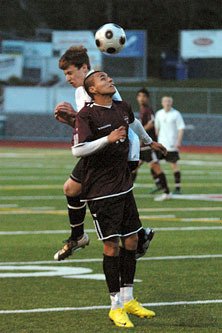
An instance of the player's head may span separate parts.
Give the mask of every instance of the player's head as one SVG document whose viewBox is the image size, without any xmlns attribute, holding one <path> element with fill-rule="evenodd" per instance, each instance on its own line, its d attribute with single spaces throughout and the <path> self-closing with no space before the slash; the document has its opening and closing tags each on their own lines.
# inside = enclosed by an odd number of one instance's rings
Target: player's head
<svg viewBox="0 0 222 333">
<path fill-rule="evenodd" d="M 141 88 L 141 89 L 137 91 L 136 98 L 139 105 L 140 106 L 147 106 L 149 103 L 149 99 L 150 95 L 149 91 L 145 88 Z"/>
<path fill-rule="evenodd" d="M 163 106 L 164 110 L 168 111 L 172 108 L 173 102 L 173 98 L 170 96 L 163 96 L 161 100 L 162 108 Z"/>
<path fill-rule="evenodd" d="M 63 70 L 67 81 L 68 82 L 74 87 L 76 88 L 83 85 L 83 82 L 86 75 L 90 69 L 90 63 L 86 47 L 85 49 L 82 45 L 80 46 L 73 46 L 68 49 L 62 56 L 59 61 L 59 68 Z"/>
<path fill-rule="evenodd" d="M 113 80 L 109 77 L 107 73 L 100 71 L 94 71 L 89 74 L 89 75 L 85 77 L 84 83 L 84 87 L 89 96 L 95 99 L 97 95 L 102 96 L 112 96 L 114 95 L 116 91 Z"/>
</svg>

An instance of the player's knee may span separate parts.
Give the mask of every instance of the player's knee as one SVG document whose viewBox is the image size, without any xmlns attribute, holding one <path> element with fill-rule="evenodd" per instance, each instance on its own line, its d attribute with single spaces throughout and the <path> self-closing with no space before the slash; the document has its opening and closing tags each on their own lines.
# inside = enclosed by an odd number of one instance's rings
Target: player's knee
<svg viewBox="0 0 222 333">
<path fill-rule="evenodd" d="M 108 240 L 109 241 L 104 241 L 104 254 L 108 256 L 118 256 L 119 252 L 119 243 L 116 239 L 112 241 Z"/>
<path fill-rule="evenodd" d="M 158 162 L 154 162 L 154 164 L 153 162 L 151 167 L 152 169 L 155 173 L 156 174 L 158 175 L 159 174 L 162 172 L 160 165 Z"/>
<path fill-rule="evenodd" d="M 125 249 L 130 250 L 135 250 L 137 249 L 138 241 L 138 234 L 136 234 L 138 233 L 134 234 L 128 237 L 124 240 L 124 245 Z"/>
<path fill-rule="evenodd" d="M 72 181 L 68 180 L 64 183 L 63 190 L 65 195 L 68 196 L 76 196 L 80 194 L 81 192 L 81 185 L 71 180 Z"/>
</svg>

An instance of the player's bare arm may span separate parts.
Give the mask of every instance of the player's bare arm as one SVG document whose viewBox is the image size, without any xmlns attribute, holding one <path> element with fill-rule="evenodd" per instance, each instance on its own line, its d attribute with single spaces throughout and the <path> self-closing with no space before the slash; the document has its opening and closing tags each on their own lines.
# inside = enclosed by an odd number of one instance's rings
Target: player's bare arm
<svg viewBox="0 0 222 333">
<path fill-rule="evenodd" d="M 145 124 L 144 127 L 145 130 L 148 131 L 154 128 L 154 122 L 151 120 Z"/>
<path fill-rule="evenodd" d="M 176 146 L 177 149 L 181 148 L 182 142 L 184 131 L 185 130 L 181 129 L 179 131 L 178 129 L 178 134 Z"/>
<path fill-rule="evenodd" d="M 64 102 L 60 102 L 62 103 L 57 104 L 54 110 L 54 114 L 56 119 L 61 122 L 67 124 L 72 127 L 74 127 L 75 122 L 75 118 L 77 113 L 74 109 L 70 103 Z"/>
<path fill-rule="evenodd" d="M 167 149 L 161 144 L 157 142 L 153 141 L 150 145 L 151 148 L 156 151 L 160 151 L 165 157 L 167 154 Z"/>
</svg>

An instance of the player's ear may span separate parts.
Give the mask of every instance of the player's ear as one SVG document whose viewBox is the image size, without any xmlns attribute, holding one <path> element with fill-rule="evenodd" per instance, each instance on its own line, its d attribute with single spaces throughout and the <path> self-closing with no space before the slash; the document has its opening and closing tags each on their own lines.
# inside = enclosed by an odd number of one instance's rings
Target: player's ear
<svg viewBox="0 0 222 333">
<path fill-rule="evenodd" d="M 96 88 L 93 86 L 91 86 L 88 88 L 89 92 L 89 93 L 94 94 L 96 93 Z"/>
<path fill-rule="evenodd" d="M 87 64 L 83 64 L 81 68 L 86 75 L 89 70 Z"/>
</svg>

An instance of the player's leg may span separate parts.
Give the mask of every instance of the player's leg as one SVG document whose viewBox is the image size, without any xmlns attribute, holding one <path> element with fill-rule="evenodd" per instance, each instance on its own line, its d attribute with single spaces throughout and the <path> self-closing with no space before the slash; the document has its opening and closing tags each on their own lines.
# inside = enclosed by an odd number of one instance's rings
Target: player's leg
<svg viewBox="0 0 222 333">
<path fill-rule="evenodd" d="M 177 163 L 176 161 L 175 163 L 171 163 L 171 167 L 173 171 L 174 176 L 175 188 L 173 192 L 175 194 L 180 194 L 181 192 L 181 172 L 178 164 Z"/>
<path fill-rule="evenodd" d="M 103 250 L 103 269 L 111 301 L 111 308 L 109 312 L 109 318 L 113 321 L 116 326 L 123 327 L 132 327 L 134 326 L 123 307 L 123 305 L 120 294 L 120 285 L 119 246 L 119 237 L 120 231 L 121 211 L 124 207 L 124 203 L 119 197 L 115 197 L 102 200 L 98 200 L 89 202 L 89 206 L 93 219 L 98 238 L 103 241 L 104 245 Z"/>
<path fill-rule="evenodd" d="M 155 313 L 142 307 L 141 304 L 134 299 L 133 290 L 134 279 L 136 268 L 136 253 L 138 242 L 138 232 L 141 228 L 141 224 L 135 201 L 132 192 L 131 192 L 125 196 L 125 203 L 123 219 L 122 228 L 122 245 L 119 256 L 120 258 L 120 269 L 121 287 L 120 291 L 125 310 L 129 313 L 133 314 L 140 317 L 151 317 L 155 316 Z"/>
<path fill-rule="evenodd" d="M 170 193 L 169 188 L 167 182 L 166 176 L 161 167 L 158 161 L 153 161 L 150 163 L 150 167 L 153 172 L 158 180 L 158 187 L 162 189 L 164 193 L 168 194 Z"/>
<path fill-rule="evenodd" d="M 166 200 L 171 199 L 172 196 L 169 189 L 167 181 L 166 176 L 161 167 L 159 161 L 159 159 L 165 159 L 167 162 L 167 157 L 163 156 L 162 154 L 158 154 L 158 158 L 156 162 L 155 159 L 153 165 L 157 173 L 158 175 L 159 173 L 159 177 L 161 184 L 161 186 L 164 192 L 163 194 L 159 195 L 154 198 L 155 201 L 162 201 Z M 168 157 L 168 154 L 167 155 Z"/>
<path fill-rule="evenodd" d="M 66 197 L 67 201 L 67 206 L 70 226 L 71 232 L 70 237 L 64 241 L 65 245 L 54 255 L 54 260 L 63 260 L 68 257 L 76 250 L 79 248 L 83 248 L 89 244 L 89 239 L 88 235 L 84 231 L 84 222 L 86 211 L 86 203 L 80 202 L 80 196 L 82 188 L 81 183 L 81 178 L 82 160 L 80 160 L 75 167 L 72 172 L 69 179 L 65 182 L 64 187 L 64 193 Z"/>
<path fill-rule="evenodd" d="M 169 160 L 171 167 L 173 171 L 174 176 L 175 188 L 173 192 L 173 194 L 180 194 L 181 192 L 181 173 L 180 168 L 178 162 L 180 158 L 179 153 L 177 152 L 170 152 L 169 155 Z"/>
<path fill-rule="evenodd" d="M 153 239 L 154 233 L 153 229 L 149 228 L 142 228 L 138 233 L 138 244 L 136 253 L 136 257 L 137 259 L 145 255 L 149 247 L 151 240 Z M 147 150 L 143 151 L 140 151 L 140 158 L 141 158 L 137 167 L 137 168 L 132 170 L 132 176 L 134 182 L 137 175 L 137 172 L 139 168 L 143 163 L 143 162 L 147 162 Z"/>
</svg>

